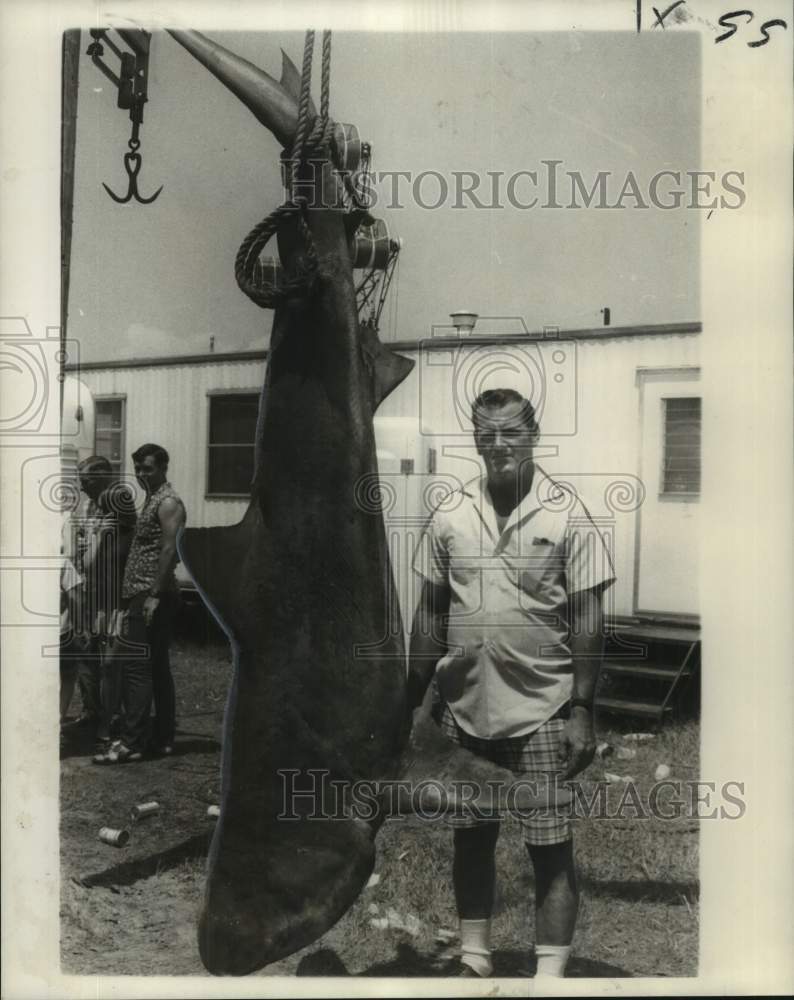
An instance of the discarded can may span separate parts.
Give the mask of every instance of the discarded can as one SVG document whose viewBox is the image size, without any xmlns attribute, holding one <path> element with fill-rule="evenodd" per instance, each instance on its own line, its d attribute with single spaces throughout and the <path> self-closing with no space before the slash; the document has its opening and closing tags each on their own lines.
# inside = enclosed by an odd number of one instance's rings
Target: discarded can
<svg viewBox="0 0 794 1000">
<path fill-rule="evenodd" d="M 618 747 L 616 751 L 616 758 L 622 760 L 629 760 L 633 759 L 637 756 L 637 752 L 635 749 L 627 747 Z"/>
<path fill-rule="evenodd" d="M 614 752 L 612 746 L 607 742 L 602 742 L 597 745 L 596 750 L 596 756 L 602 759 L 610 755 Z"/>
<path fill-rule="evenodd" d="M 630 784 L 634 782 L 634 777 L 627 775 L 618 775 L 613 773 L 605 772 L 604 777 L 607 782 L 613 784 Z"/>
<path fill-rule="evenodd" d="M 669 777 L 671 770 L 669 766 L 665 764 L 659 764 L 655 770 L 654 777 L 656 781 L 660 781 L 665 779 Z"/>
<path fill-rule="evenodd" d="M 98 836 L 101 841 L 115 847 L 125 847 L 129 840 L 129 832 L 124 829 L 115 829 L 107 827 L 100 828 Z"/>
<path fill-rule="evenodd" d="M 207 810 L 206 814 L 208 818 L 218 818 L 220 814 L 220 809 L 218 805 L 210 805 Z"/>
<path fill-rule="evenodd" d="M 154 801 L 150 801 L 136 805 L 130 810 L 130 820 L 134 823 L 143 818 L 159 812 L 160 808 L 159 802 Z"/>
</svg>

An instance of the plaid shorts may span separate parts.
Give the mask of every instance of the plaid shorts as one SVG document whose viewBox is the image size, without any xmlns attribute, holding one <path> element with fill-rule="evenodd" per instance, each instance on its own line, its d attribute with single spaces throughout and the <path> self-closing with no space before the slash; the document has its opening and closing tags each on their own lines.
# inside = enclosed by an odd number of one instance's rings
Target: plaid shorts
<svg viewBox="0 0 794 1000">
<path fill-rule="evenodd" d="M 567 720 L 558 716 L 551 718 L 538 729 L 524 736 L 495 739 L 482 739 L 468 734 L 457 724 L 448 705 L 444 704 L 440 716 L 440 730 L 450 740 L 473 753 L 513 772 L 516 776 L 551 780 L 562 771 L 557 754 Z M 570 817 L 552 809 L 544 809 L 531 816 L 518 817 L 524 829 L 524 841 L 530 845 L 550 845 L 566 842 L 572 838 Z M 498 822 L 498 820 L 458 816 L 447 819 L 448 824 L 454 828 L 470 828 L 485 822 Z"/>
</svg>

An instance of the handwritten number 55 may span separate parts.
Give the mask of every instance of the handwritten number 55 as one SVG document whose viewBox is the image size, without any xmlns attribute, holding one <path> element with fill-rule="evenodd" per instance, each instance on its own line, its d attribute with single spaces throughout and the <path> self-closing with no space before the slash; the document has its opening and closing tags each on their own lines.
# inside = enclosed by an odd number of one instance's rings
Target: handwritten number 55
<svg viewBox="0 0 794 1000">
<path fill-rule="evenodd" d="M 754 17 L 754 13 L 749 10 L 740 10 L 723 14 L 718 21 L 720 26 L 729 29 L 715 39 L 715 43 L 722 42 L 733 36 L 738 30 L 738 25 L 732 19 L 744 17 L 748 24 Z M 763 38 L 747 43 L 748 47 L 760 47 L 766 45 L 770 40 L 768 29 L 775 26 L 779 26 L 786 30 L 787 24 L 783 19 L 774 19 L 763 22 L 759 30 Z"/>
</svg>

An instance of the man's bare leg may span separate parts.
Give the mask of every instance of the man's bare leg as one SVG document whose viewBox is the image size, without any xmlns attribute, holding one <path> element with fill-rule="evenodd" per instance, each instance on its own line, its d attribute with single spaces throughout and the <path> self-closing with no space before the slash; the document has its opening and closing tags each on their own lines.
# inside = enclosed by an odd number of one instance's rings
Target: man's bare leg
<svg viewBox="0 0 794 1000">
<path fill-rule="evenodd" d="M 538 956 L 538 974 L 562 975 L 573 936 L 579 904 L 579 895 L 573 853 L 573 840 L 553 845 L 527 845 L 535 873 L 536 896 L 535 901 L 536 924 L 535 937 Z"/>
</svg>

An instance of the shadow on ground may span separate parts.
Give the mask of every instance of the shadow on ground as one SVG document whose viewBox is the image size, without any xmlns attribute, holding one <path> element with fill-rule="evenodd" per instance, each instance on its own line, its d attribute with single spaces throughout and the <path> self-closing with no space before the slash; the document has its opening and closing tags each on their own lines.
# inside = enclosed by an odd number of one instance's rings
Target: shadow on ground
<svg viewBox="0 0 794 1000">
<path fill-rule="evenodd" d="M 681 905 L 684 898 L 690 904 L 699 899 L 699 883 L 695 881 L 672 882 L 647 879 L 642 881 L 636 880 L 600 880 L 586 879 L 584 883 L 588 897 L 615 898 L 630 902 L 642 901 L 670 905 Z"/>
<path fill-rule="evenodd" d="M 419 953 L 410 944 L 398 944 L 395 958 L 374 964 L 365 969 L 357 975 L 369 977 L 417 977 L 440 978 L 456 977 L 458 968 L 456 960 L 439 963 L 438 959 Z M 296 976 L 326 976 L 346 977 L 352 975 L 336 952 L 330 948 L 322 948 L 302 958 L 295 972 Z M 494 970 L 492 978 L 528 978 L 534 975 L 534 961 L 530 963 L 525 953 L 513 950 L 497 950 L 492 955 Z M 568 978 L 630 978 L 633 974 L 622 968 L 604 962 L 575 957 L 569 964 Z"/>
<path fill-rule="evenodd" d="M 96 738 L 92 728 L 73 724 L 63 727 L 63 737 L 60 753 L 61 760 L 77 757 L 91 757 L 95 752 Z M 190 733 L 177 729 L 173 752 L 169 757 L 176 757 L 199 754 L 219 754 L 221 747 L 220 742 L 216 739 L 196 733 Z"/>
</svg>

